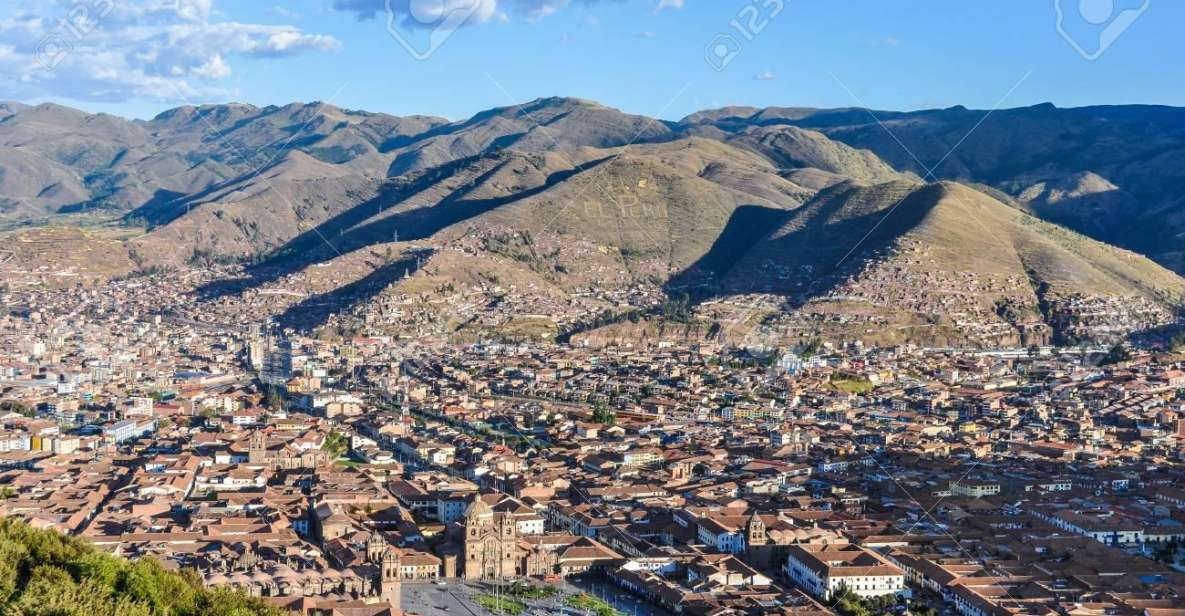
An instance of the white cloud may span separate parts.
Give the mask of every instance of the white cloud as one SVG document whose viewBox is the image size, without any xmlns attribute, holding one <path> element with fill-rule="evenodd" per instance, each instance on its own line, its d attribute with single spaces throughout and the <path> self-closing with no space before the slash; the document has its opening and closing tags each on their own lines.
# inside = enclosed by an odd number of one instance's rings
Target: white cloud
<svg viewBox="0 0 1185 616">
<path fill-rule="evenodd" d="M 230 67 L 226 64 L 221 55 L 216 55 L 204 64 L 191 70 L 191 74 L 200 77 L 210 79 L 223 79 L 230 76 L 231 72 Z"/>
<path fill-rule="evenodd" d="M 57 96 L 80 100 L 117 102 L 140 98 L 176 102 L 225 97 L 226 91 L 221 82 L 231 76 L 234 57 L 284 57 L 301 53 L 336 50 L 341 44 L 331 36 L 306 33 L 291 25 L 264 25 L 222 20 L 211 0 L 144 0 L 136 3 L 107 0 L 26 0 L 20 9 L 0 17 L 0 37 L 8 51 L 0 54 L 0 90 L 19 98 Z"/>
<path fill-rule="evenodd" d="M 453 15 L 460 11 L 467 23 L 487 21 L 498 13 L 498 0 L 334 0 L 333 7 L 338 10 L 355 13 L 359 19 L 371 19 L 377 17 L 385 17 L 389 11 L 398 17 L 403 18 L 409 26 L 429 27 L 446 16 Z"/>
<path fill-rule="evenodd" d="M 766 70 L 754 76 L 754 80 L 763 81 L 772 81 L 777 79 L 777 75 L 772 71 Z"/>
<path fill-rule="evenodd" d="M 179 17 L 189 21 L 200 22 L 204 22 L 208 21 L 212 7 L 212 0 L 176 0 L 175 6 Z"/>
<path fill-rule="evenodd" d="M 569 4 L 569 0 L 519 0 L 513 3 L 513 9 L 517 12 L 526 16 L 529 21 L 536 21 L 552 15 L 564 8 Z"/>
<path fill-rule="evenodd" d="M 680 9 L 684 8 L 684 0 L 659 0 L 654 10 L 656 14 L 666 9 Z"/>
<path fill-rule="evenodd" d="M 444 17 L 458 11 L 468 14 L 462 25 L 469 25 L 486 22 L 496 17 L 500 23 L 506 21 L 511 14 L 519 15 L 530 21 L 537 21 L 552 15 L 574 4 L 591 5 L 607 0 L 334 0 L 333 7 L 338 10 L 355 13 L 359 19 L 385 18 L 389 11 L 402 21 L 405 26 L 430 28 Z M 671 2 L 682 6 L 683 0 L 660 0 L 661 4 Z"/>
<path fill-rule="evenodd" d="M 339 48 L 340 44 L 332 36 L 307 34 L 295 30 L 285 29 L 269 33 L 265 31 L 259 34 L 266 34 L 266 38 L 260 37 L 256 38 L 247 36 L 240 51 L 254 55 L 266 55 L 271 56 L 292 54 L 307 50 L 331 51 Z M 235 25 L 241 27 L 241 23 Z"/>
</svg>

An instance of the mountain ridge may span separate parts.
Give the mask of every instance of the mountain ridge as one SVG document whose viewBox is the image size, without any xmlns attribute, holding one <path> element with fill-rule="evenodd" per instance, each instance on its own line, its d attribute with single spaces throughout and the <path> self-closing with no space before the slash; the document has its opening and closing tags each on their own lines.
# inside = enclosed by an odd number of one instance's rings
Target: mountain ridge
<svg viewBox="0 0 1185 616">
<path fill-rule="evenodd" d="M 762 296 L 766 322 L 758 328 L 795 339 L 808 335 L 866 336 L 889 317 L 890 331 L 931 330 L 938 339 L 982 345 L 1074 340 L 1111 330 L 1081 324 L 1078 307 L 1090 305 L 1114 314 L 1116 332 L 1167 324 L 1182 299 L 1180 278 L 1129 251 L 1115 251 L 1095 239 L 1143 252 L 1129 234 L 1158 222 L 1159 244 L 1148 254 L 1174 266 L 1171 237 L 1185 228 L 1180 199 L 1171 199 L 1172 170 L 1153 185 L 1132 183 L 1148 173 L 1095 152 L 1066 149 L 1093 143 L 1168 167 L 1185 148 L 1185 110 L 1105 107 L 1068 111 L 1045 105 L 987 113 L 960 108 L 884 113 L 860 109 L 724 107 L 670 122 L 629 114 L 587 100 L 553 97 L 484 111 L 464 120 L 369 113 L 316 102 L 263 107 L 239 104 L 179 107 L 142 122 L 47 105 L 0 104 L 0 208 L 13 226 L 39 219 L 69 224 L 73 217 L 127 230 L 120 244 L 127 260 L 108 260 L 102 275 L 166 269 L 194 268 L 231 274 L 198 290 L 198 300 L 216 306 L 309 283 L 319 299 L 286 305 L 267 296 L 285 322 L 311 328 L 383 305 L 391 295 L 442 304 L 440 325 L 447 336 L 488 336 L 490 324 L 556 337 L 614 322 L 625 311 L 643 315 L 686 293 L 696 321 L 748 320 L 728 297 Z M 972 122 L 984 130 L 932 174 L 895 143 L 890 129 L 927 144 L 921 160 L 940 159 L 939 148 Z M 953 287 L 960 271 L 984 279 L 993 302 L 964 301 L 945 315 L 932 289 Z M 918 250 L 940 256 L 927 275 L 946 277 L 927 288 L 916 271 L 894 289 L 891 280 L 917 264 L 904 256 Z M 474 294 L 485 297 L 486 318 L 454 314 Z M 885 296 L 916 308 L 886 317 Z M 566 316 L 541 317 L 557 301 Z M 1118 297 L 1132 308 L 1110 306 Z"/>
</svg>

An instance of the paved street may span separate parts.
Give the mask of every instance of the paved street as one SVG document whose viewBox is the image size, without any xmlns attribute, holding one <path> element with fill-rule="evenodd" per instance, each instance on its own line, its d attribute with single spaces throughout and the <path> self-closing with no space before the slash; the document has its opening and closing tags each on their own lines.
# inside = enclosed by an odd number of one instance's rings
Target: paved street
<svg viewBox="0 0 1185 616">
<path fill-rule="evenodd" d="M 490 592 L 487 588 L 479 584 L 467 584 L 453 579 L 442 585 L 420 582 L 408 582 L 404 584 L 402 606 L 405 611 L 428 616 L 484 616 L 489 613 L 471 600 L 474 595 Z M 583 616 L 583 612 L 565 607 L 564 598 L 584 591 L 608 602 L 626 616 L 670 616 L 667 612 L 638 599 L 626 592 L 602 581 L 575 579 L 560 584 L 561 593 L 554 598 L 538 601 L 524 600 L 530 609 L 525 613 L 532 616 L 549 616 L 554 615 Z"/>
<path fill-rule="evenodd" d="M 468 600 L 468 590 L 461 582 L 451 581 L 443 585 L 422 582 L 404 583 L 401 606 L 405 612 L 412 612 L 426 616 L 475 616 L 487 614 L 484 610 Z"/>
</svg>

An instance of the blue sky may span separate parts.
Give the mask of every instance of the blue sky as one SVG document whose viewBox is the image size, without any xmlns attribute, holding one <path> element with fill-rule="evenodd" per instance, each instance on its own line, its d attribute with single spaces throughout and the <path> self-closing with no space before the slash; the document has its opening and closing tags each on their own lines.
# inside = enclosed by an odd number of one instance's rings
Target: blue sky
<svg viewBox="0 0 1185 616">
<path fill-rule="evenodd" d="M 424 113 L 461 119 L 483 109 L 554 95 L 585 97 L 632 112 L 674 119 L 696 110 L 730 104 L 911 109 L 964 105 L 975 108 L 1012 107 L 1051 101 L 1060 106 L 1121 103 L 1185 104 L 1184 3 L 1173 0 L 1063 0 L 1064 27 L 1059 31 L 1055 0 L 785 0 L 783 11 L 771 17 L 778 0 L 390 0 L 400 35 L 421 43 L 433 24 L 407 29 L 414 16 L 431 23 L 433 3 L 465 11 L 468 18 L 425 60 L 414 59 L 387 33 L 386 0 L 25 0 L 0 7 L 0 99 L 59 103 L 142 118 L 184 103 L 240 101 L 260 105 L 319 100 L 346 107 L 400 114 Z M 93 19 L 71 29 L 58 21 L 71 6 L 86 5 Z M 730 62 L 720 71 L 704 58 L 721 33 Z M 745 25 L 751 16 L 766 26 L 748 41 Z M 1095 60 L 1086 60 L 1102 41 L 1106 50 Z M 1116 26 L 1116 16 L 1133 18 Z"/>
</svg>

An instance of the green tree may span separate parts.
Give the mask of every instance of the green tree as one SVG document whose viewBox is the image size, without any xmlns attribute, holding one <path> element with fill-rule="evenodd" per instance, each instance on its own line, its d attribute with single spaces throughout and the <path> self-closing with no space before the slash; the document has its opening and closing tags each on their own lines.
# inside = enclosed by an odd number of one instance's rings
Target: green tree
<svg viewBox="0 0 1185 616">
<path fill-rule="evenodd" d="M 811 340 L 804 346 L 802 348 L 798 354 L 804 360 L 808 360 L 819 353 L 822 348 L 822 342 L 816 338 Z"/>
<path fill-rule="evenodd" d="M 1122 343 L 1117 343 L 1111 347 L 1111 348 L 1101 362 L 1102 365 L 1112 365 L 1121 363 L 1129 360 L 1131 356 L 1130 353 Z"/>
<path fill-rule="evenodd" d="M 592 415 L 593 422 L 599 423 L 604 425 L 611 426 L 616 423 L 616 415 L 602 403 L 599 402 L 594 405 Z"/>
<path fill-rule="evenodd" d="M 873 597 L 861 597 L 846 587 L 842 587 L 834 594 L 836 611 L 845 616 L 873 616 L 891 613 L 897 602 L 897 596 L 890 594 Z"/>
<path fill-rule="evenodd" d="M 18 401 L 7 400 L 0 403 L 0 411 L 17 413 L 26 417 L 34 417 L 36 413 L 34 409 Z"/>
<path fill-rule="evenodd" d="M 125 571 L 125 566 L 121 561 L 108 555 L 97 553 L 89 553 L 81 556 L 76 560 L 72 568 L 73 574 L 80 579 L 89 580 L 104 587 L 113 589 L 122 581 Z"/>
<path fill-rule="evenodd" d="M 669 298 L 664 301 L 662 310 L 664 320 L 677 323 L 689 323 L 691 319 L 690 298 L 686 293 L 676 298 Z"/>
<path fill-rule="evenodd" d="M 22 522 L 12 518 L 0 520 L 0 614 L 7 616 L 284 616 L 284 611 L 230 589 L 204 590 L 194 573 L 180 574 L 168 571 L 151 559 L 129 561 L 99 552 L 78 538 L 66 537 L 50 531 L 33 529 Z"/>
<path fill-rule="evenodd" d="M 271 412 L 276 413 L 283 411 L 284 406 L 284 395 L 274 386 L 266 389 L 264 404 Z"/>
<path fill-rule="evenodd" d="M 325 442 L 322 447 L 322 451 L 335 460 L 343 456 L 349 449 L 349 437 L 339 432 L 331 432 L 326 438 Z"/>
</svg>

